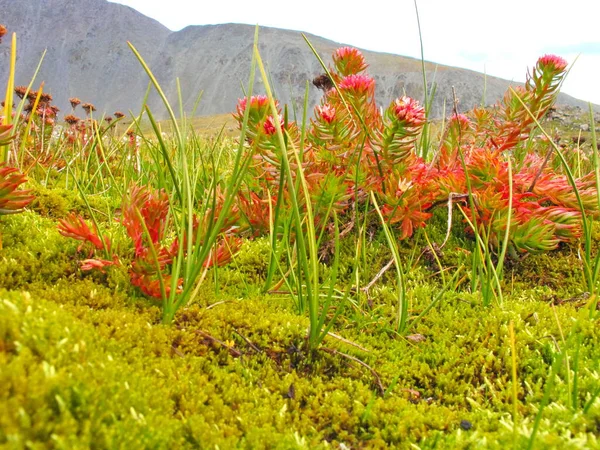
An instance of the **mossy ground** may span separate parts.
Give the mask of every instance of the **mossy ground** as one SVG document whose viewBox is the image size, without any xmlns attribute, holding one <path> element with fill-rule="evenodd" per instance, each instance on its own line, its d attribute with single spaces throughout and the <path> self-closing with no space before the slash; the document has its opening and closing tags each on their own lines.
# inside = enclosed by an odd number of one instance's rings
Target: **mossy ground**
<svg viewBox="0 0 600 450">
<path fill-rule="evenodd" d="M 109 268 L 106 273 L 85 274 L 78 269 L 77 243 L 58 235 L 55 220 L 74 208 L 75 196 L 40 189 L 32 211 L 0 219 L 3 247 L 0 256 L 0 403 L 0 445 L 9 448 L 465 448 L 526 448 L 539 409 L 545 403 L 534 448 L 600 448 L 600 401 L 590 401 L 599 385 L 599 329 L 589 318 L 576 248 L 564 248 L 546 255 L 531 256 L 511 266 L 504 280 L 504 302 L 483 308 L 480 293 L 468 292 L 468 279 L 462 279 L 458 289 L 445 291 L 440 301 L 404 337 L 395 332 L 395 288 L 392 273 L 385 275 L 368 293 L 347 306 L 333 331 L 356 346 L 329 336 L 322 345 L 330 351 L 304 352 L 308 319 L 298 314 L 290 298 L 259 293 L 266 270 L 267 241 L 247 242 L 231 264 L 208 279 L 197 303 L 179 311 L 174 326 L 162 326 L 159 305 L 141 297 L 127 282 L 127 275 L 121 268 Z M 420 313 L 443 287 L 441 279 L 408 244 L 401 251 L 411 263 L 407 281 L 411 316 Z M 470 243 L 457 231 L 440 260 L 450 273 L 466 259 Z M 383 242 L 373 239 L 363 280 L 371 279 L 390 257 Z M 517 424 L 515 429 L 510 324 L 514 325 L 517 368 Z M 344 243 L 341 280 L 350 278 L 354 246 Z M 548 389 L 549 373 L 559 351 L 567 352 L 570 364 L 559 366 L 552 387 Z M 340 353 L 356 358 L 376 371 L 384 388 L 383 394 L 372 371 Z M 442 242 L 445 228 L 428 230 L 433 241 Z"/>
</svg>

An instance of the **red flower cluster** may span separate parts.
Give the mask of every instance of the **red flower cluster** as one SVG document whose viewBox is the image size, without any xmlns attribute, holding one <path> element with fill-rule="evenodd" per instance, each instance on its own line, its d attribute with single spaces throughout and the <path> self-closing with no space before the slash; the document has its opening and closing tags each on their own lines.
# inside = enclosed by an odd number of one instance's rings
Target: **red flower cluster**
<svg viewBox="0 0 600 450">
<path fill-rule="evenodd" d="M 406 96 L 397 99 L 392 103 L 392 107 L 397 120 L 404 122 L 408 127 L 418 127 L 425 123 L 426 119 L 425 109 L 420 105 L 418 101 Z"/>
<path fill-rule="evenodd" d="M 550 71 L 554 73 L 558 73 L 562 72 L 566 69 L 568 65 L 567 61 L 560 57 L 555 55 L 544 55 L 537 60 L 537 66 L 540 70 L 545 71 Z"/>
<path fill-rule="evenodd" d="M 352 74 L 343 78 L 339 84 L 339 88 L 343 91 L 348 91 L 349 94 L 362 96 L 365 95 L 370 95 L 374 92 L 375 84 L 374 79 L 367 75 L 362 75 Z"/>
<path fill-rule="evenodd" d="M 448 121 L 436 159 L 430 163 L 420 157 L 418 145 L 420 133 L 427 120 L 425 108 L 415 100 L 406 96 L 395 99 L 382 115 L 374 100 L 375 84 L 374 79 L 363 73 L 367 66 L 360 51 L 345 46 L 333 54 L 334 67 L 330 69 L 331 78 L 340 89 L 325 89 L 321 104 L 317 106 L 302 149 L 302 169 L 307 180 L 315 216 L 319 220 L 327 220 L 331 211 L 343 214 L 350 205 L 365 198 L 368 191 L 376 192 L 388 222 L 399 225 L 401 239 L 410 237 L 416 228 L 425 226 L 434 205 L 446 204 L 450 195 L 466 195 L 469 183 L 476 200 L 478 224 L 491 232 L 490 243 L 496 246 L 506 225 L 508 210 L 513 209 L 510 227 L 512 249 L 519 251 L 542 251 L 555 247 L 559 242 L 576 238 L 579 233 L 575 198 L 565 177 L 541 174 L 542 157 L 534 164 L 523 164 L 513 175 L 513 203 L 509 206 L 507 150 L 518 148 L 529 135 L 533 122 L 522 102 L 539 118 L 551 107 L 568 64 L 561 57 L 546 55 L 540 59 L 523 87 L 508 92 L 503 102 L 492 109 L 476 109 L 468 115 L 454 114 Z M 267 202 L 277 199 L 281 152 L 271 136 L 275 130 L 264 99 L 251 101 L 258 112 L 250 117 L 248 142 L 256 154 L 253 170 L 255 191 L 250 193 L 251 203 L 245 195 L 243 206 L 254 224 L 262 224 L 261 229 L 267 229 L 268 220 L 256 217 Z M 578 180 L 580 191 L 589 210 L 595 208 L 588 180 Z M 295 148 L 300 148 L 298 136 L 291 132 L 287 136 Z M 238 121 L 246 102 L 238 106 Z M 286 204 L 287 193 L 283 192 L 282 204 Z M 270 180 L 265 187 L 259 183 L 264 179 Z"/>
<path fill-rule="evenodd" d="M 333 59 L 335 67 L 342 76 L 347 76 L 353 74 L 357 74 L 363 71 L 368 67 L 362 53 L 358 49 L 350 47 L 343 47 L 336 50 L 333 55 Z"/>
<path fill-rule="evenodd" d="M 326 103 L 323 105 L 317 105 L 316 109 L 317 111 L 318 117 L 322 119 L 329 124 L 333 122 L 335 118 L 336 112 L 335 108 L 330 105 L 331 104 Z"/>
<path fill-rule="evenodd" d="M 29 195 L 31 191 L 27 190 L 18 190 L 19 186 L 27 181 L 26 177 L 15 168 L 2 165 L 0 165 L 0 214 L 11 214 L 19 212 L 29 204 L 34 198 L 33 196 Z"/>
</svg>

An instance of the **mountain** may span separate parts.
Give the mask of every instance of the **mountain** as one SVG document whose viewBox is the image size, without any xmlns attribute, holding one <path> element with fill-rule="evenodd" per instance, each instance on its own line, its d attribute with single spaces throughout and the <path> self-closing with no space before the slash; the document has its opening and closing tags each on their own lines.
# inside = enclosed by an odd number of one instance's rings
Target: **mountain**
<svg viewBox="0 0 600 450">
<path fill-rule="evenodd" d="M 173 105 L 177 105 L 176 78 L 180 80 L 185 111 L 191 111 L 200 92 L 202 97 L 196 113 L 202 115 L 232 112 L 249 78 L 254 32 L 254 26 L 237 24 L 193 26 L 174 32 L 129 7 L 100 0 L 0 0 L 1 21 L 10 32 L 17 32 L 18 48 L 16 83 L 24 86 L 29 83 L 43 52 L 47 50 L 35 87 L 44 80 L 46 92 L 53 94 L 55 103 L 66 113 L 70 110 L 68 97 L 78 97 L 97 106 L 98 112 L 112 113 L 117 110 L 138 112 L 150 80 L 126 43 L 131 41 L 151 68 Z M 296 104 L 301 110 L 307 82 L 324 71 L 299 32 L 272 28 L 261 28 L 259 34 L 259 48 L 280 103 Z M 485 87 L 486 103 L 491 104 L 500 99 L 511 82 L 472 71 L 426 62 L 427 81 L 436 83 L 436 95 L 431 114 L 438 116 L 452 107 L 454 85 L 461 112 L 481 103 Z M 421 60 L 389 54 L 363 51 L 370 66 L 368 70 L 377 82 L 377 100 L 383 107 L 403 93 L 423 100 Z M 323 59 L 328 64 L 333 51 L 342 45 L 320 37 L 306 35 Z M 0 46 L 0 87 L 7 78 L 10 47 L 8 34 Z M 157 94 L 149 97 L 149 105 L 160 117 L 165 115 Z M 309 102 L 311 110 L 321 96 L 321 92 L 309 83 Z M 558 103 L 585 107 L 586 103 L 562 94 Z M 260 77 L 256 76 L 255 93 L 263 93 Z"/>
</svg>

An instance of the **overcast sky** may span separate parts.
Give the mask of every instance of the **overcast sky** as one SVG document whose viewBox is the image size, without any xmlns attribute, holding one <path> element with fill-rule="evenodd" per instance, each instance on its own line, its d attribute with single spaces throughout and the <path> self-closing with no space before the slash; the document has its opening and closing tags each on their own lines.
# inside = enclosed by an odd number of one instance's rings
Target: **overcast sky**
<svg viewBox="0 0 600 450">
<path fill-rule="evenodd" d="M 425 59 L 433 62 L 467 68 L 515 81 L 524 81 L 527 68 L 535 64 L 538 57 L 548 53 L 560 55 L 571 64 L 578 57 L 563 87 L 562 91 L 580 99 L 600 104 L 600 0 L 418 0 Z M 338 42 L 366 49 L 420 58 L 420 48 L 414 0 L 370 0 L 366 1 L 308 0 L 289 2 L 270 2 L 259 0 L 110 0 L 116 3 L 125 4 L 158 21 L 175 31 L 190 25 L 229 23 L 243 23 L 304 31 Z"/>
</svg>

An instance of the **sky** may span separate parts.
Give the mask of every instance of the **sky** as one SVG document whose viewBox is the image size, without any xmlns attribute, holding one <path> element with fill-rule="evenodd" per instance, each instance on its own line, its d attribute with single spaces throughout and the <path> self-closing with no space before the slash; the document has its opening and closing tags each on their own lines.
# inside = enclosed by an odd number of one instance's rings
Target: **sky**
<svg viewBox="0 0 600 450">
<path fill-rule="evenodd" d="M 544 54 L 557 54 L 573 65 L 561 91 L 583 100 L 600 104 L 600 0 L 417 0 L 425 60 L 474 70 L 514 81 L 524 81 L 528 69 Z M 269 2 L 261 0 L 223 0 L 219 1 L 181 0 L 109 0 L 129 6 L 158 21 L 175 32 L 190 25 L 241 23 L 303 31 L 341 43 L 369 50 L 420 58 L 421 54 L 415 0 L 370 0 L 366 1 L 308 0 L 289 2 Z"/>
</svg>

